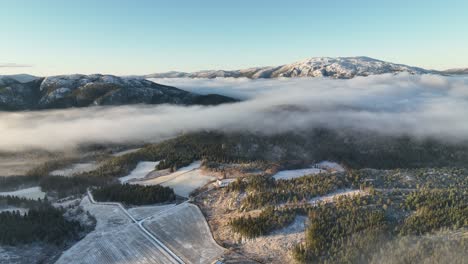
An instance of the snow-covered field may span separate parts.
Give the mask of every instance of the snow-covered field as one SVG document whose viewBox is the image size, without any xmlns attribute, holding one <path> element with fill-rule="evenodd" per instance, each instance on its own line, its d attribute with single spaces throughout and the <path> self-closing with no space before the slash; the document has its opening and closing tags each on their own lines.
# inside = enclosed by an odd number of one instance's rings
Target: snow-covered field
<svg viewBox="0 0 468 264">
<path fill-rule="evenodd" d="M 190 193 L 196 189 L 205 185 L 209 182 L 214 180 L 217 178 L 204 173 L 199 169 L 202 162 L 197 161 L 170 174 L 152 179 L 136 182 L 135 183 L 143 185 L 155 185 L 159 184 L 165 186 L 173 188 L 176 194 L 184 197 L 188 197 Z"/>
<path fill-rule="evenodd" d="M 324 202 L 327 203 L 332 202 L 337 198 L 344 196 L 353 196 L 364 195 L 368 194 L 364 191 L 359 190 L 343 189 L 344 190 L 339 190 L 335 192 L 323 196 L 312 198 L 314 199 L 309 200 L 310 205 L 311 204 L 316 204 L 320 202 Z"/>
<path fill-rule="evenodd" d="M 161 214 L 156 215 L 144 222 L 144 226 L 159 239 L 178 256 L 187 263 L 211 263 L 223 255 L 224 249 L 214 241 L 207 223 L 203 215 L 197 206 L 189 203 L 183 203 Z"/>
<path fill-rule="evenodd" d="M 56 263 L 58 264 L 93 263 L 99 264 L 116 263 L 137 263 L 141 264 L 158 263 L 172 263 L 160 249 L 148 238 L 144 234 L 135 223 L 132 222 L 119 207 L 115 206 L 91 204 L 87 196 L 81 204 L 86 210 L 96 217 L 97 223 L 95 230 L 69 249 L 65 251 Z"/>
<path fill-rule="evenodd" d="M 344 172 L 345 170 L 341 165 L 335 162 L 329 161 L 323 161 L 317 164 L 320 168 L 333 171 L 340 172 Z"/>
<path fill-rule="evenodd" d="M 69 177 L 74 175 L 74 174 L 92 171 L 98 168 L 98 164 L 97 164 L 93 162 L 89 162 L 87 163 L 76 163 L 66 168 L 62 169 L 55 170 L 50 173 L 50 175 L 57 176 L 62 176 Z"/>
<path fill-rule="evenodd" d="M 296 178 L 301 177 L 306 175 L 317 174 L 318 174 L 326 171 L 316 168 L 307 168 L 307 169 L 287 170 L 280 171 L 276 173 L 273 177 L 275 180 L 287 180 Z"/>
<path fill-rule="evenodd" d="M 137 220 L 141 220 L 153 215 L 160 213 L 162 213 L 167 210 L 175 206 L 175 204 L 166 204 L 168 205 L 163 205 L 145 206 L 141 206 L 128 209 L 128 212 Z"/>
<path fill-rule="evenodd" d="M 125 183 L 130 181 L 134 179 L 140 179 L 144 178 L 147 174 L 154 170 L 156 166 L 161 162 L 159 161 L 154 162 L 148 161 L 143 161 L 138 163 L 135 169 L 128 175 L 119 179 L 121 183 Z"/>
<path fill-rule="evenodd" d="M 277 172 L 273 177 L 274 179 L 279 180 L 287 180 L 296 178 L 301 177 L 307 175 L 312 175 L 321 173 L 326 172 L 344 172 L 345 170 L 342 166 L 337 163 L 329 161 L 323 161 L 314 165 L 309 168 L 292 170 L 285 170 Z"/>
<path fill-rule="evenodd" d="M 125 155 L 131 153 L 135 152 L 141 149 L 142 148 L 133 148 L 135 149 L 130 149 L 114 153 L 113 155 L 112 153 L 112 156 L 117 157 Z"/>
<path fill-rule="evenodd" d="M 41 188 L 37 186 L 38 187 L 33 187 L 10 192 L 0 192 L 0 196 L 6 196 L 10 195 L 11 196 L 15 196 L 23 198 L 32 199 L 42 199 L 45 197 L 46 193 L 41 191 Z"/>
</svg>

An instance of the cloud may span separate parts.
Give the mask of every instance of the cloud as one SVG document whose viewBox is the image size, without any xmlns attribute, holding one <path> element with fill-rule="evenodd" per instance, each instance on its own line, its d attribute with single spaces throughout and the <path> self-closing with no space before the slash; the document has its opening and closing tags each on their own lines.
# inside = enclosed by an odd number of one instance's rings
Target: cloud
<svg viewBox="0 0 468 264">
<path fill-rule="evenodd" d="M 19 68 L 32 67 L 32 65 L 23 64 L 11 63 L 0 63 L 0 68 Z"/>
<path fill-rule="evenodd" d="M 82 143 L 105 142 L 119 143 L 134 141 L 155 141 L 182 133 L 202 130 L 247 131 L 266 134 L 305 130 L 316 127 L 325 127 L 338 130 L 353 129 L 377 132 L 386 135 L 411 135 L 417 137 L 432 137 L 456 142 L 468 139 L 468 79 L 425 75 L 421 76 L 402 74 L 354 78 L 350 80 L 340 80 L 313 78 L 248 80 L 244 79 L 159 79 L 158 82 L 200 93 L 217 93 L 245 99 L 243 102 L 217 106 L 172 106 L 168 105 L 146 106 L 97 107 L 76 109 L 6 113 L 0 113 L 0 150 L 14 150 L 28 148 L 43 148 L 53 150 L 75 146 Z"/>
</svg>

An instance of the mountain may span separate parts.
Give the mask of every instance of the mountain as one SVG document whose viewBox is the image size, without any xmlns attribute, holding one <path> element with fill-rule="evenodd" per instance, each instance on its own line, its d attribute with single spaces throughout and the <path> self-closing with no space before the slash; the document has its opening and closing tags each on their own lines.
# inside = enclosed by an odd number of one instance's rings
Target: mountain
<svg viewBox="0 0 468 264">
<path fill-rule="evenodd" d="M 444 74 L 451 75 L 468 75 L 468 68 L 457 68 L 455 69 L 450 69 L 443 71 Z"/>
<path fill-rule="evenodd" d="M 0 110 L 21 110 L 78 107 L 83 107 L 95 105 L 155 104 L 168 104 L 191 105 L 197 104 L 206 105 L 217 104 L 236 101 L 235 99 L 220 95 L 199 95 L 172 87 L 158 84 L 141 78 L 121 77 L 97 74 L 91 75 L 69 75 L 53 76 L 44 78 L 24 75 L 0 76 Z"/>
<path fill-rule="evenodd" d="M 411 74 L 416 74 L 435 73 L 434 71 L 426 70 L 421 68 L 387 62 L 367 57 L 340 57 L 336 58 L 324 57 L 316 57 L 289 64 L 273 67 L 260 67 L 229 71 L 222 70 L 202 71 L 190 73 L 172 71 L 172 72 L 150 74 L 145 76 L 147 78 L 205 78 L 232 77 L 236 78 L 243 77 L 255 79 L 260 78 L 297 77 L 327 77 L 341 79 L 348 79 L 357 76 L 365 76 L 388 73 L 394 73 L 407 72 Z"/>
</svg>

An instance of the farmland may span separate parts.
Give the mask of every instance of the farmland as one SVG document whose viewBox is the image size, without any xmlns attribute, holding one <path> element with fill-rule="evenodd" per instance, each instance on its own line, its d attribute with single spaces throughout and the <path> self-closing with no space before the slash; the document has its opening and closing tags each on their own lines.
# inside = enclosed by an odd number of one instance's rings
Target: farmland
<svg viewBox="0 0 468 264">
<path fill-rule="evenodd" d="M 212 237 L 210 230 L 203 215 L 197 206 L 187 203 L 183 203 L 167 211 L 163 214 L 158 214 L 144 222 L 144 226 L 187 263 L 209 263 L 220 257 L 225 250 L 217 244 Z"/>
<path fill-rule="evenodd" d="M 96 229 L 75 245 L 64 253 L 57 262 L 59 264 L 64 263 L 168 263 L 173 263 L 172 259 L 169 257 L 140 230 L 137 224 L 133 223 L 129 217 L 117 206 L 108 205 L 92 204 L 88 198 L 84 198 L 81 205 L 93 215 L 96 217 L 97 221 Z"/>
</svg>

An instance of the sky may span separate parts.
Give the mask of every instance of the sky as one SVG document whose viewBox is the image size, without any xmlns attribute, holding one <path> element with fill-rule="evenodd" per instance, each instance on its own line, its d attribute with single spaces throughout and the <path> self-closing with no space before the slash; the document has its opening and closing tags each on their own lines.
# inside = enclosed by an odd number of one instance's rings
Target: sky
<svg viewBox="0 0 468 264">
<path fill-rule="evenodd" d="M 311 57 L 366 56 L 393 62 L 433 69 L 468 67 L 468 15 L 468 0 L 429 1 L 425 0 L 397 0 L 387 1 L 349 0 L 307 1 L 243 0 L 231 1 L 209 0 L 82 0 L 78 1 L 48 0 L 0 0 L 0 74 L 28 73 L 42 76 L 75 73 L 104 73 L 120 75 L 143 74 L 173 70 L 192 71 L 211 69 L 235 69 L 257 66 L 280 65 Z"/>
</svg>

